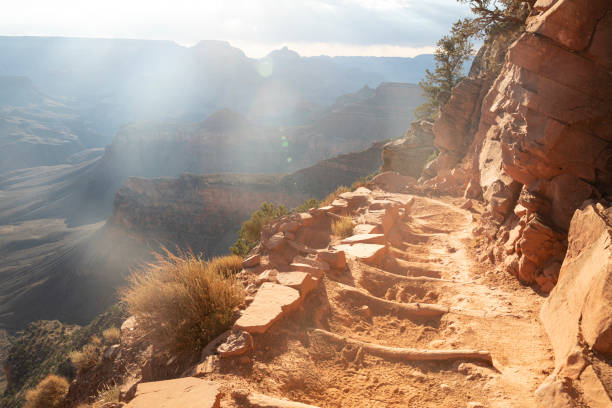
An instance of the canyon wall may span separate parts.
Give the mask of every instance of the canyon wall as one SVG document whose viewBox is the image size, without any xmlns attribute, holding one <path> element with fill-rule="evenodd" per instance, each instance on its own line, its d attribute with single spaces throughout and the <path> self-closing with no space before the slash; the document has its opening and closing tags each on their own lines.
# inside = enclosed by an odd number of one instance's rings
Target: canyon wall
<svg viewBox="0 0 612 408">
<path fill-rule="evenodd" d="M 434 143 L 441 153 L 434 165 L 438 175 L 426 183 L 433 190 L 460 193 L 472 198 L 481 197 L 489 204 L 485 217 L 494 228 L 484 231 L 497 243 L 492 248 L 491 258 L 526 284 L 537 284 L 543 291 L 550 291 L 556 282 L 566 249 L 567 234 L 572 214 L 587 199 L 612 195 L 612 52 L 611 11 L 607 1 L 539 1 L 527 22 L 526 31 L 509 48 L 502 70 L 489 87 L 490 79 L 481 77 L 469 78 L 457 86 L 434 126 Z"/>
<path fill-rule="evenodd" d="M 612 383 L 611 376 L 612 330 L 610 286 L 611 232 L 610 206 L 612 195 L 612 5 L 606 0 L 538 0 L 527 21 L 525 30 L 508 49 L 501 71 L 494 78 L 476 70 L 453 90 L 453 94 L 433 127 L 434 143 L 441 155 L 424 171 L 425 188 L 434 193 L 462 194 L 467 198 L 483 199 L 487 206 L 474 233 L 489 238 L 481 247 L 481 261 L 491 261 L 501 273 L 510 273 L 548 297 L 541 312 L 541 319 L 551 340 L 555 357 L 555 370 L 535 394 L 546 407 L 611 407 Z"/>
</svg>

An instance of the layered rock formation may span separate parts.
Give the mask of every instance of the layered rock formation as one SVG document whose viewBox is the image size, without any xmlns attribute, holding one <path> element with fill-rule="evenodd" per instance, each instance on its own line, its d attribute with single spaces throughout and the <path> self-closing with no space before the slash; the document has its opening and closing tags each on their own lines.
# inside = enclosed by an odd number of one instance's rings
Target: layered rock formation
<svg viewBox="0 0 612 408">
<path fill-rule="evenodd" d="M 570 223 L 567 254 L 560 269 L 559 281 L 548 297 L 541 311 L 541 319 L 550 337 L 555 355 L 555 370 L 536 393 L 546 406 L 557 407 L 575 406 L 575 393 L 579 392 L 589 407 L 603 407 L 612 406 L 612 401 L 609 396 L 612 392 L 612 383 L 608 377 L 612 370 L 606 360 L 612 357 L 612 209 L 609 202 L 594 202 L 589 201 L 576 211 Z"/>
<path fill-rule="evenodd" d="M 410 128 L 405 134 L 403 138 L 395 140 L 384 145 L 382 155 L 382 159 L 383 163 L 381 171 L 394 171 L 407 176 L 418 178 L 420 175 L 427 161 L 434 152 L 433 143 L 432 123 L 425 121 L 417 121 L 412 123 Z"/>
<path fill-rule="evenodd" d="M 279 176 L 235 175 L 204 176 L 185 174 L 176 179 L 152 179 L 130 178 L 116 194 L 113 214 L 110 223 L 138 236 L 174 247 L 190 248 L 197 253 L 204 252 L 207 257 L 226 253 L 229 246 L 234 242 L 241 223 L 245 220 L 264 202 L 271 202 L 292 208 L 302 203 L 308 196 L 297 194 L 289 194 L 278 184 Z"/>
<path fill-rule="evenodd" d="M 538 4 L 528 21 L 526 31 L 509 49 L 504 67 L 480 103 L 487 79 L 470 78 L 459 85 L 434 126 L 434 143 L 442 152 L 434 164 L 439 176 L 428 182 L 430 188 L 443 191 L 462 192 L 468 197 L 483 197 L 489 204 L 489 217 L 499 230 L 489 234 L 497 240 L 494 258 L 527 284 L 535 283 L 548 292 L 556 282 L 565 251 L 567 231 L 573 212 L 587 199 L 609 195 L 612 184 L 612 138 L 608 128 L 612 114 L 612 74 L 610 68 L 609 6 L 604 1 L 588 2 L 558 1 Z"/>
<path fill-rule="evenodd" d="M 552 343 L 555 356 L 555 370 L 536 394 L 546 407 L 611 407 L 610 356 L 610 258 L 610 196 L 612 192 L 612 133 L 610 129 L 612 114 L 612 9 L 608 1 L 537 1 L 522 35 L 509 47 L 504 64 L 494 81 L 476 71 L 457 87 L 434 126 L 434 144 L 442 152 L 432 166 L 438 173 L 424 184 L 429 191 L 458 194 L 484 200 L 488 208 L 474 234 L 485 236 L 490 243 L 482 246 L 482 261 L 490 260 L 502 271 L 512 273 L 522 282 L 550 294 L 542 309 L 541 317 Z"/>
</svg>

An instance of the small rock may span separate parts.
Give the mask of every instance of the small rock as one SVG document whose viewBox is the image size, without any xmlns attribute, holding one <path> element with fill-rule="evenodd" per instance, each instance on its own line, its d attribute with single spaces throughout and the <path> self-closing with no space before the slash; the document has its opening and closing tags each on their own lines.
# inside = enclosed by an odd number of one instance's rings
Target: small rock
<svg viewBox="0 0 612 408">
<path fill-rule="evenodd" d="M 244 354 L 251 350 L 253 347 L 253 341 L 252 337 L 248 332 L 242 331 L 233 331 L 228 337 L 225 342 L 217 347 L 217 351 L 220 357 L 224 358 L 236 356 Z"/>
<path fill-rule="evenodd" d="M 114 360 L 120 350 L 120 346 L 119 344 L 115 344 L 106 348 L 103 354 L 103 359 L 108 360 Z"/>
<path fill-rule="evenodd" d="M 281 248 L 283 246 L 285 238 L 283 233 L 280 232 L 273 235 L 265 242 L 264 246 L 269 250 L 277 250 Z"/>
<path fill-rule="evenodd" d="M 485 406 L 483 403 L 475 401 L 471 401 L 467 403 L 467 408 L 485 408 Z"/>
<path fill-rule="evenodd" d="M 100 408 L 120 408 L 124 407 L 124 404 L 120 402 L 107 402 L 100 406 Z"/>
<path fill-rule="evenodd" d="M 336 269 L 344 269 L 346 265 L 346 259 L 345 252 L 340 250 L 330 249 L 324 249 L 317 251 L 317 259 L 328 264 L 331 268 Z"/>
<path fill-rule="evenodd" d="M 369 319 L 371 319 L 372 315 L 371 309 L 366 305 L 365 305 L 360 308 L 360 312 L 364 318 Z"/>
<path fill-rule="evenodd" d="M 260 264 L 261 260 L 261 256 L 260 254 L 256 254 L 251 256 L 250 256 L 243 260 L 242 264 L 243 268 L 247 268 L 254 267 Z"/>
<path fill-rule="evenodd" d="M 446 392 L 450 391 L 450 387 L 446 384 L 444 384 L 444 383 L 440 385 L 440 389 L 445 392 Z"/>
<path fill-rule="evenodd" d="M 255 282 L 259 285 L 265 282 L 276 282 L 277 280 L 278 271 L 275 269 L 268 269 L 259 274 Z"/>
</svg>

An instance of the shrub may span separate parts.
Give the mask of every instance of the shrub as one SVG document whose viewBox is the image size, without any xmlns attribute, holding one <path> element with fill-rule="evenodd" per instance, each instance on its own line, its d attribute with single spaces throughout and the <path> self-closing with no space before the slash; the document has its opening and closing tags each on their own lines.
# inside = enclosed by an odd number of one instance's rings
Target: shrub
<svg viewBox="0 0 612 408">
<path fill-rule="evenodd" d="M 102 336 L 105 342 L 110 345 L 119 343 L 120 341 L 120 330 L 116 327 L 112 327 L 107 329 L 102 332 Z"/>
<path fill-rule="evenodd" d="M 106 403 L 119 402 L 120 393 L 121 387 L 121 383 L 114 383 L 112 384 L 105 384 L 102 388 L 98 393 L 96 397 L 96 401 L 95 406 L 102 405 Z"/>
<path fill-rule="evenodd" d="M 220 265 L 236 265 L 235 260 L 227 261 L 218 259 L 207 262 L 191 253 L 175 255 L 167 251 L 162 254 L 156 254 L 156 262 L 145 265 L 128 279 L 128 287 L 121 291 L 121 298 L 126 304 L 129 312 L 136 317 L 141 327 L 155 339 L 166 344 L 173 351 L 180 353 L 199 354 L 202 348 L 212 339 L 230 327 L 234 318 L 234 308 L 243 301 L 244 291 L 241 284 L 237 283 L 228 271 L 222 269 Z"/>
<path fill-rule="evenodd" d="M 339 186 L 335 191 L 331 193 L 321 202 L 321 206 L 327 206 L 331 204 L 340 194 L 341 194 L 352 191 L 348 187 L 344 186 Z"/>
<path fill-rule="evenodd" d="M 310 199 L 305 200 L 301 205 L 293 209 L 292 212 L 297 213 L 307 212 L 310 209 L 319 207 L 321 201 L 314 198 L 310 198 Z"/>
<path fill-rule="evenodd" d="M 333 235 L 344 238 L 351 236 L 353 232 L 353 227 L 354 225 L 352 219 L 349 217 L 341 217 L 333 221 L 331 226 Z"/>
<path fill-rule="evenodd" d="M 273 220 L 280 218 L 289 213 L 285 206 L 264 202 L 260 206 L 255 212 L 253 212 L 249 220 L 245 221 L 242 225 L 238 233 L 239 237 L 235 244 L 229 250 L 234 254 L 240 256 L 245 256 L 257 243 L 260 239 L 263 226 Z"/>
<path fill-rule="evenodd" d="M 69 386 L 68 382 L 65 378 L 54 375 L 49 375 L 40 382 L 34 389 L 27 391 L 26 396 L 26 402 L 23 408 L 58 408 L 62 406 L 68 391 Z"/>
<path fill-rule="evenodd" d="M 233 276 L 242 269 L 242 258 L 237 255 L 228 255 L 230 256 L 215 257 L 208 261 L 208 266 L 213 272 L 221 275 L 227 278 Z"/>
<path fill-rule="evenodd" d="M 100 357 L 101 353 L 101 349 L 99 344 L 92 343 L 88 343 L 79 351 L 73 351 L 69 353 L 69 358 L 75 368 L 79 371 L 84 371 L 90 369 L 94 367 L 98 364 Z"/>
</svg>

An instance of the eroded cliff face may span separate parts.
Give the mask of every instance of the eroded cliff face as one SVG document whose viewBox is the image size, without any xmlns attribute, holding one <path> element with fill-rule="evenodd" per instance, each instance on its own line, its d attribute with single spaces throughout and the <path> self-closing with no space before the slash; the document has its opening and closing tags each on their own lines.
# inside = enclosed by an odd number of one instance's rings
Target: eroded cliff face
<svg viewBox="0 0 612 408">
<path fill-rule="evenodd" d="M 183 175 L 175 179 L 154 179 L 130 178 L 116 194 L 113 214 L 110 223 L 127 231 L 172 247 L 177 246 L 184 249 L 190 248 L 196 252 L 203 252 L 207 257 L 227 253 L 227 248 L 235 241 L 237 232 L 242 222 L 250 217 L 251 213 L 259 207 L 262 202 L 271 202 L 284 205 L 290 208 L 298 205 L 307 198 L 304 194 L 291 194 L 283 190 L 278 184 L 278 176 L 236 175 L 206 176 L 201 175 Z"/>
<path fill-rule="evenodd" d="M 510 273 L 542 293 L 550 292 L 541 313 L 542 322 L 551 340 L 555 357 L 555 370 L 536 393 L 544 407 L 609 407 L 612 388 L 610 363 L 612 330 L 610 288 L 610 201 L 612 190 L 612 7 L 609 1 L 558 0 L 537 2 L 527 21 L 525 32 L 509 47 L 503 66 L 495 79 L 473 76 L 458 85 L 434 126 L 434 143 L 440 151 L 439 157 L 429 168 L 435 170 L 435 176 L 425 182 L 425 187 L 433 192 L 456 194 L 482 199 L 488 207 L 474 233 L 489 238 L 481 248 L 481 261 L 491 261 L 501 271 Z"/>
<path fill-rule="evenodd" d="M 484 96 L 482 90 L 487 88 L 487 79 L 469 78 L 457 87 L 434 127 L 435 143 L 442 153 L 435 164 L 439 176 L 427 182 L 430 188 L 451 192 L 462 192 L 468 197 L 482 197 L 490 205 L 486 217 L 494 227 L 486 233 L 497 242 L 490 257 L 527 284 L 537 284 L 543 291 L 550 291 L 557 281 L 566 246 L 567 233 L 572 216 L 585 200 L 610 195 L 612 187 L 612 133 L 610 129 L 612 113 L 612 34 L 610 29 L 611 11 L 607 1 L 558 1 L 554 2 L 538 2 L 527 22 L 526 31 L 509 48 L 503 68 Z"/>
</svg>

